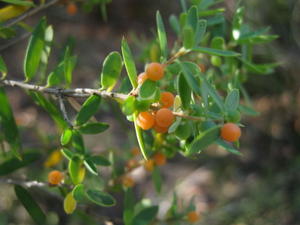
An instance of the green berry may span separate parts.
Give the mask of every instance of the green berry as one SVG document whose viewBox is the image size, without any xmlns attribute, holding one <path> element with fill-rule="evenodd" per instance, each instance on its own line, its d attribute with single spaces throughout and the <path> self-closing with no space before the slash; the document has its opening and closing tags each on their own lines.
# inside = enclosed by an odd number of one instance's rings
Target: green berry
<svg viewBox="0 0 300 225">
<path fill-rule="evenodd" d="M 222 58 L 218 56 L 212 56 L 211 59 L 211 64 L 217 67 L 220 67 L 222 64 Z"/>
</svg>

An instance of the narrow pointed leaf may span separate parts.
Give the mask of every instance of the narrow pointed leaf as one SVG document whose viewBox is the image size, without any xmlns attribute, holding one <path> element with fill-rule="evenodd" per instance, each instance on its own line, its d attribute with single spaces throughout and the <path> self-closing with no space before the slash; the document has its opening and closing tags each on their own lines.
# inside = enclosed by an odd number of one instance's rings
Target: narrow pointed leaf
<svg viewBox="0 0 300 225">
<path fill-rule="evenodd" d="M 153 206 L 142 209 L 135 217 L 134 217 L 132 221 L 132 225 L 149 225 L 155 218 L 158 212 L 158 206 Z"/>
<path fill-rule="evenodd" d="M 167 51 L 167 37 L 163 22 L 163 21 L 159 12 L 160 11 L 157 11 L 156 16 L 157 30 L 159 42 L 162 55 L 164 59 L 166 59 L 168 54 Z"/>
<path fill-rule="evenodd" d="M 115 205 L 116 203 L 115 199 L 109 194 L 105 192 L 99 190 L 91 189 L 86 192 L 86 197 L 91 201 L 98 205 L 105 207 L 110 207 Z"/>
<path fill-rule="evenodd" d="M 196 47 L 191 50 L 193 51 L 199 52 L 211 55 L 227 57 L 235 57 L 240 55 L 241 54 L 233 51 L 225 50 L 223 50 L 210 48 L 202 47 Z"/>
<path fill-rule="evenodd" d="M 101 101 L 101 97 L 97 95 L 92 95 L 85 101 L 77 115 L 76 120 L 76 125 L 81 125 L 87 122 L 92 116 L 96 114 L 99 108 Z"/>
<path fill-rule="evenodd" d="M 89 123 L 82 125 L 79 129 L 79 131 L 83 134 L 97 134 L 105 131 L 109 128 L 109 124 L 105 123 L 98 122 L 96 123 Z"/>
<path fill-rule="evenodd" d="M 233 111 L 237 110 L 237 109 L 239 105 L 239 100 L 240 98 L 238 89 L 233 89 L 228 95 L 225 100 L 225 107 L 227 111 Z"/>
</svg>

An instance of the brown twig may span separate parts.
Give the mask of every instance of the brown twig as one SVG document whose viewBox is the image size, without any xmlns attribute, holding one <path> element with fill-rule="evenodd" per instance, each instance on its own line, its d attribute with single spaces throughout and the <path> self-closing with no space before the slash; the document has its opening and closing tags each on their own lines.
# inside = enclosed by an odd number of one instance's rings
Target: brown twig
<svg viewBox="0 0 300 225">
<path fill-rule="evenodd" d="M 63 96 L 59 94 L 58 97 L 59 104 L 61 113 L 62 113 L 64 120 L 68 123 L 69 127 L 71 127 L 72 129 L 73 125 L 71 121 L 68 116 L 65 106 Z"/>
<path fill-rule="evenodd" d="M 2 26 L 6 28 L 9 27 L 10 27 L 25 19 L 30 16 L 35 14 L 42 10 L 43 10 L 53 5 L 59 1 L 60 0 L 51 0 L 46 3 L 36 7 L 24 13 L 20 16 L 16 18 L 9 21 Z"/>
<path fill-rule="evenodd" d="M 35 181 L 25 181 L 9 179 L 0 179 L 0 183 L 10 184 L 21 185 L 29 188 L 32 187 L 43 187 L 48 186 L 48 183 Z"/>
</svg>

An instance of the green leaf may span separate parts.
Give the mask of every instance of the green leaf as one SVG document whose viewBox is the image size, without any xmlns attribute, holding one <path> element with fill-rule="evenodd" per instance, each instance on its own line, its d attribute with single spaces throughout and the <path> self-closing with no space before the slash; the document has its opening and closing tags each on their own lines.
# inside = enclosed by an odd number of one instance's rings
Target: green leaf
<svg viewBox="0 0 300 225">
<path fill-rule="evenodd" d="M 122 45 L 121 47 L 123 58 L 128 76 L 130 81 L 133 88 L 136 88 L 138 84 L 137 81 L 137 73 L 135 63 L 130 49 L 128 44 L 127 43 L 125 39 L 122 40 Z"/>
<path fill-rule="evenodd" d="M 20 0 L 0 0 L 3 2 L 9 3 L 14 5 L 25 6 L 34 6 L 34 2 L 30 1 Z"/>
<path fill-rule="evenodd" d="M 217 105 L 221 111 L 224 111 L 224 106 L 223 101 L 221 97 L 218 93 L 216 89 L 210 85 L 210 84 L 207 80 L 203 78 L 201 87 L 202 93 L 203 98 L 207 98 L 207 96 L 203 96 L 203 94 L 206 94 L 210 96 Z"/>
<path fill-rule="evenodd" d="M 232 29 L 232 36 L 234 40 L 238 40 L 241 34 L 241 29 L 243 22 L 244 11 L 244 7 L 241 7 L 237 8 L 237 9 L 233 18 Z"/>
<path fill-rule="evenodd" d="M 199 52 L 207 54 L 216 56 L 231 57 L 239 56 L 241 54 L 233 51 L 225 50 L 223 50 L 210 48 L 200 47 L 196 47 L 190 50 L 194 51 Z"/>
<path fill-rule="evenodd" d="M 110 166 L 111 164 L 109 160 L 104 157 L 99 155 L 94 155 L 96 156 L 91 156 L 87 158 L 92 161 L 95 164 L 101 166 Z"/>
<path fill-rule="evenodd" d="M 190 26 L 185 26 L 183 30 L 183 45 L 185 49 L 192 49 L 194 46 L 194 39 L 195 41 L 194 36 L 195 36 L 193 28 Z"/>
<path fill-rule="evenodd" d="M 193 30 L 195 31 L 197 28 L 198 21 L 199 17 L 197 5 L 196 7 L 195 5 L 193 6 L 188 10 L 187 17 L 187 22 L 186 20 L 187 25 L 189 25 L 192 29 Z"/>
<path fill-rule="evenodd" d="M 99 108 L 101 101 L 101 96 L 97 95 L 92 95 L 85 101 L 77 115 L 76 120 L 76 125 L 81 125 L 87 122 L 92 116 L 96 114 L 99 109 Z"/>
<path fill-rule="evenodd" d="M 21 158 L 19 151 L 21 150 L 21 144 L 18 127 L 17 127 L 10 104 L 3 87 L 0 87 L 0 106 L 1 104 L 0 111 L 0 129 L 1 133 L 3 133 L 5 139 L 9 144 L 13 153 L 16 157 Z"/>
<path fill-rule="evenodd" d="M 82 201 L 85 197 L 84 185 L 82 184 L 78 184 L 73 188 L 72 192 L 73 198 L 77 201 Z"/>
<path fill-rule="evenodd" d="M 149 225 L 155 218 L 158 212 L 158 206 L 153 206 L 142 209 L 135 217 L 134 217 L 132 221 L 132 225 Z"/>
<path fill-rule="evenodd" d="M 171 15 L 169 18 L 169 22 L 172 28 L 178 36 L 179 32 L 180 34 L 180 25 L 178 19 L 175 15 Z"/>
<path fill-rule="evenodd" d="M 144 159 L 148 160 L 148 152 L 146 150 L 141 128 L 137 125 L 137 113 L 135 113 L 134 116 L 134 123 L 136 135 L 138 141 L 139 147 L 141 151 L 144 158 Z"/>
<path fill-rule="evenodd" d="M 36 224 L 43 225 L 46 223 L 46 216 L 42 210 L 36 202 L 32 197 L 28 191 L 23 187 L 19 185 L 15 185 L 14 187 L 15 193 L 19 200 L 23 205 L 26 210 L 32 218 Z"/>
<path fill-rule="evenodd" d="M 196 94 L 201 95 L 201 91 L 198 84 L 199 83 L 196 79 L 193 73 L 190 68 L 189 69 L 188 63 L 183 63 L 178 61 L 179 65 L 181 66 L 182 72 L 183 75 L 187 83 L 190 87 Z"/>
<path fill-rule="evenodd" d="M 98 173 L 97 168 L 92 160 L 86 159 L 84 161 L 85 168 L 86 167 L 92 174 L 97 175 L 98 175 Z"/>
<path fill-rule="evenodd" d="M 83 155 L 85 153 L 85 149 L 84 142 L 83 138 L 81 134 L 78 130 L 73 130 L 72 141 L 72 145 L 75 150 L 80 154 Z"/>
<path fill-rule="evenodd" d="M 87 198 L 91 201 L 98 205 L 105 207 L 110 207 L 115 205 L 116 203 L 115 199 L 109 194 L 108 193 L 93 189 L 89 189 L 86 193 Z"/>
<path fill-rule="evenodd" d="M 222 37 L 217 36 L 213 38 L 211 42 L 211 48 L 218 49 L 224 49 L 225 43 L 225 41 L 223 37 Z"/>
<path fill-rule="evenodd" d="M 39 153 L 33 152 L 27 152 L 22 155 L 22 160 L 20 160 L 14 157 L 9 159 L 5 161 L 0 164 L 0 176 L 3 176 L 11 173 L 23 167 L 29 166 L 30 165 L 34 162 L 38 160 L 41 156 Z"/>
<path fill-rule="evenodd" d="M 239 103 L 240 98 L 238 89 L 233 89 L 227 96 L 225 100 L 225 107 L 227 111 L 234 111 L 238 109 Z"/>
<path fill-rule="evenodd" d="M 6 77 L 7 73 L 7 68 L 5 63 L 1 55 L 0 56 L 0 73 L 2 73 L 2 75 L 1 79 L 4 79 Z"/>
<path fill-rule="evenodd" d="M 149 80 L 146 80 L 141 86 L 139 92 L 139 96 L 141 99 L 142 100 L 153 100 L 155 97 L 157 90 L 157 82 Z"/>
<path fill-rule="evenodd" d="M 242 113 L 246 114 L 250 116 L 258 116 L 260 113 L 255 110 L 251 107 L 243 105 L 239 105 L 239 109 L 241 112 Z"/>
<path fill-rule="evenodd" d="M 75 156 L 71 157 L 73 158 L 69 161 L 68 169 L 71 179 L 73 183 L 73 184 L 77 185 L 77 184 L 81 183 L 84 177 L 84 175 L 82 175 L 82 161 L 79 157 L 75 155 Z"/>
<path fill-rule="evenodd" d="M 60 143 L 61 141 L 61 145 L 66 145 L 71 141 L 73 133 L 72 129 L 68 129 L 70 128 L 66 129 L 65 129 L 62 134 L 61 136 Z"/>
<path fill-rule="evenodd" d="M 206 32 L 207 22 L 206 20 L 198 20 L 197 25 L 196 31 L 195 34 L 195 45 L 197 46 L 202 40 L 203 39 Z"/>
<path fill-rule="evenodd" d="M 158 10 L 156 13 L 156 16 L 157 30 L 159 42 L 162 55 L 164 59 L 166 59 L 168 55 L 167 49 L 168 51 L 167 44 L 167 37 L 163 22 L 163 21 L 159 12 Z"/>
<path fill-rule="evenodd" d="M 267 27 L 254 32 L 250 31 L 251 32 L 246 32 L 242 33 L 237 41 L 237 43 L 242 44 L 260 44 L 272 41 L 278 38 L 278 35 L 271 35 L 263 34 L 269 31 L 270 29 L 271 28 Z"/>
<path fill-rule="evenodd" d="M 156 166 L 155 166 L 152 172 L 152 178 L 155 188 L 158 193 L 160 193 L 162 184 L 162 178 L 158 167 Z"/>
<path fill-rule="evenodd" d="M 103 67 L 101 75 L 101 84 L 103 89 L 108 89 L 106 90 L 111 91 L 113 89 L 117 82 L 120 76 L 123 64 L 122 62 L 122 58 L 120 54 L 118 52 L 114 51 L 115 52 L 111 52 L 105 59 L 103 63 Z"/>
<path fill-rule="evenodd" d="M 211 144 L 215 142 L 219 137 L 220 130 L 220 126 L 216 126 L 206 130 L 196 137 L 191 144 L 187 151 L 188 156 L 189 155 L 197 153 L 201 153 L 200 152 Z"/>
<path fill-rule="evenodd" d="M 226 10 L 223 8 L 218 8 L 216 9 L 201 11 L 199 12 L 199 16 L 202 17 L 212 16 L 223 12 Z"/>
<path fill-rule="evenodd" d="M 74 153 L 66 148 L 62 148 L 61 151 L 62 154 L 69 160 L 71 160 L 74 155 L 75 157 L 75 153 Z"/>
<path fill-rule="evenodd" d="M 234 147 L 231 143 L 226 142 L 221 139 L 219 139 L 215 142 L 224 149 L 229 152 L 237 155 L 241 155 L 241 152 L 240 152 L 235 148 Z"/>
<path fill-rule="evenodd" d="M 60 128 L 64 128 L 68 127 L 68 125 L 66 121 L 63 118 L 60 111 L 55 104 L 48 100 L 40 93 L 30 91 L 29 94 L 33 99 L 36 104 L 42 107 L 45 111 L 49 113 L 52 118 Z"/>
<path fill-rule="evenodd" d="M 188 84 L 183 74 L 180 74 L 178 80 L 178 91 L 181 101 L 182 105 L 184 109 L 188 109 L 190 107 L 191 97 L 192 96 L 191 89 Z"/>
<path fill-rule="evenodd" d="M 126 115 L 130 115 L 134 113 L 135 109 L 135 104 L 136 98 L 133 96 L 128 96 L 126 100 L 122 103 L 122 112 Z"/>
<path fill-rule="evenodd" d="M 109 127 L 110 126 L 106 123 L 96 122 L 98 123 L 89 123 L 82 125 L 79 129 L 80 132 L 84 134 L 96 134 L 106 131 Z"/>
<path fill-rule="evenodd" d="M 134 201 L 134 196 L 132 188 L 128 188 L 125 190 L 124 205 L 123 218 L 125 225 L 131 225 L 131 222 L 133 218 L 134 214 L 134 205 L 135 199 Z"/>
<path fill-rule="evenodd" d="M 270 74 L 274 72 L 274 68 L 278 66 L 278 63 L 260 64 L 255 64 L 248 61 L 242 58 L 238 58 L 240 59 L 248 70 L 254 73 L 265 75 L 266 75 Z"/>
<path fill-rule="evenodd" d="M 65 81 L 67 85 L 68 88 L 71 85 L 72 81 L 72 74 L 77 62 L 77 57 L 75 56 L 65 56 L 64 62 L 63 66 L 64 64 L 64 71 Z"/>
<path fill-rule="evenodd" d="M 27 81 L 31 80 L 33 78 L 37 71 L 40 63 L 41 58 L 45 44 L 45 40 L 46 20 L 47 19 L 43 18 L 42 19 L 39 23 L 34 30 L 30 39 L 29 42 L 26 52 L 24 63 L 24 73 Z"/>
</svg>

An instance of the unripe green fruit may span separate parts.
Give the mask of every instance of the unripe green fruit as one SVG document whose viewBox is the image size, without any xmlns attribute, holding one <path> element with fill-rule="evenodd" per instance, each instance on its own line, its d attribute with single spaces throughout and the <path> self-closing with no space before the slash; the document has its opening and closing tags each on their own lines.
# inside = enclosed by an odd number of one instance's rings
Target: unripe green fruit
<svg viewBox="0 0 300 225">
<path fill-rule="evenodd" d="M 237 111 L 232 111 L 228 112 L 227 119 L 228 122 L 238 123 L 241 119 L 241 116 L 240 112 L 236 110 Z"/>
<path fill-rule="evenodd" d="M 192 131 L 192 126 L 190 122 L 184 122 L 180 124 L 177 128 L 175 132 L 176 137 L 180 138 L 178 139 L 182 139 L 185 140 L 186 139 L 191 135 Z"/>
<path fill-rule="evenodd" d="M 220 67 L 222 65 L 222 61 L 221 57 L 217 56 L 212 56 L 211 59 L 211 63 L 213 66 Z"/>
</svg>

